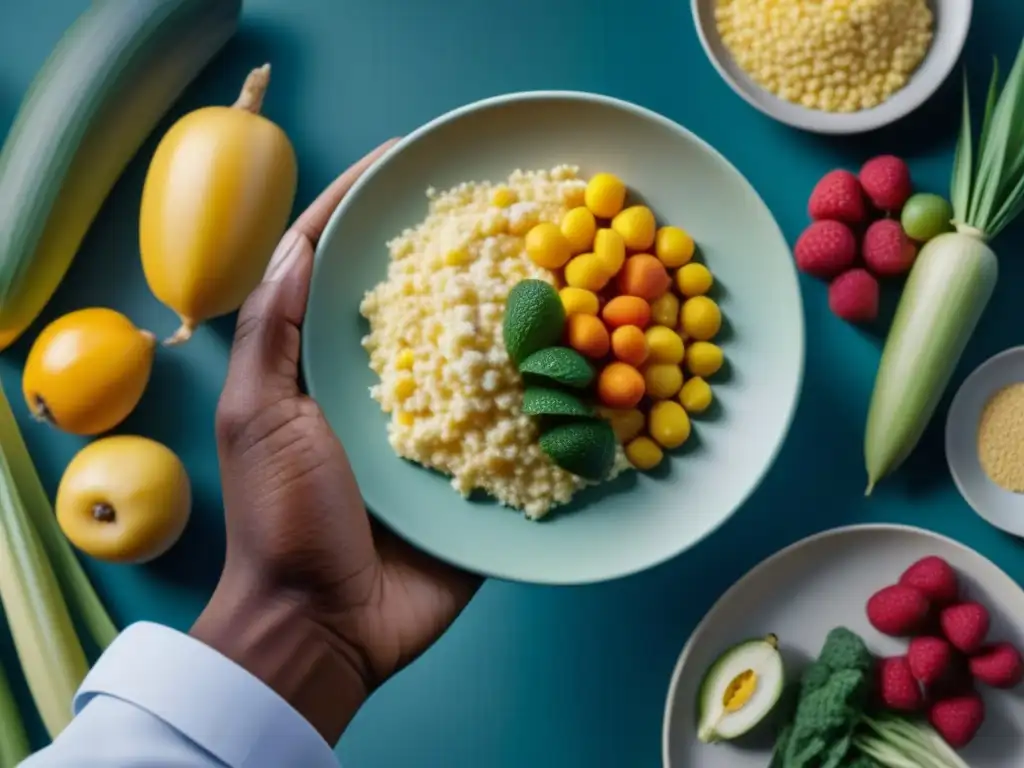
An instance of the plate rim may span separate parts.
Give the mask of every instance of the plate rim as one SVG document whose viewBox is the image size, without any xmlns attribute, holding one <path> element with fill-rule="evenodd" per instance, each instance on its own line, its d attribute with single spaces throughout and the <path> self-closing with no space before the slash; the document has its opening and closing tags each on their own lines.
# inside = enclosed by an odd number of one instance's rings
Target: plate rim
<svg viewBox="0 0 1024 768">
<path fill-rule="evenodd" d="M 996 575 L 1005 582 L 1005 586 L 1019 593 L 1024 590 L 1020 585 L 992 560 L 971 547 L 944 534 L 917 526 L 895 523 L 865 523 L 837 527 L 809 535 L 770 554 L 747 571 L 715 601 L 691 633 L 678 657 L 671 676 L 664 706 L 662 728 L 662 768 L 672 768 L 669 753 L 669 742 L 670 726 L 674 710 L 677 691 L 682 673 L 696 643 L 724 604 L 737 592 L 779 561 L 801 550 L 825 540 L 859 532 L 899 532 L 916 534 L 933 540 L 937 540 L 979 558 L 993 568 Z"/>
<path fill-rule="evenodd" d="M 340 221 L 365 187 L 370 184 L 380 171 L 407 147 L 446 124 L 471 113 L 515 102 L 565 100 L 598 103 L 628 112 L 675 132 L 696 145 L 736 178 L 763 207 L 779 240 L 789 255 L 786 272 L 797 303 L 797 332 L 794 341 L 797 347 L 798 365 L 795 374 L 795 386 L 788 403 L 781 433 L 765 463 L 733 510 L 686 545 L 671 548 L 654 559 L 609 570 L 599 577 L 588 575 L 575 576 L 529 575 L 491 568 L 484 569 L 442 552 L 419 537 L 411 536 L 370 505 L 361 491 L 368 512 L 381 524 L 420 550 L 446 563 L 476 574 L 509 582 L 550 586 L 577 586 L 609 582 L 642 573 L 664 564 L 695 548 L 717 531 L 741 509 L 761 486 L 772 469 L 789 437 L 804 387 L 806 366 L 806 324 L 804 301 L 790 244 L 770 207 L 748 178 L 720 151 L 695 133 L 669 117 L 630 101 L 599 93 L 579 90 L 542 89 L 509 92 L 473 101 L 440 114 L 404 136 L 377 159 L 354 184 L 331 215 L 321 235 L 314 253 L 307 310 L 322 263 L 325 244 L 332 239 Z M 310 334 L 302 332 L 300 362 L 307 393 L 313 400 L 317 400 L 316 386 L 310 372 Z"/>
<path fill-rule="evenodd" d="M 978 386 L 987 369 L 995 366 L 1007 358 L 1024 356 L 1024 344 L 1005 349 L 992 355 L 981 363 L 964 379 L 951 401 L 946 420 L 943 445 L 947 465 L 954 483 L 961 497 L 968 505 L 974 513 L 987 523 L 1008 534 L 1018 537 L 1024 536 L 1024 524 L 1016 528 L 1008 524 L 1006 520 L 995 517 L 983 508 L 968 491 L 957 469 L 959 465 L 952 460 L 950 446 L 953 441 L 952 433 L 956 426 L 963 426 L 959 418 L 963 400 Z"/>
<path fill-rule="evenodd" d="M 702 25 L 705 14 L 702 4 L 705 0 L 691 0 L 691 11 L 696 32 L 705 55 L 719 76 L 736 95 L 763 115 L 779 123 L 811 133 L 828 136 L 853 135 L 868 133 L 895 123 L 916 111 L 928 101 L 946 82 L 961 58 L 973 20 L 973 0 L 957 0 L 966 8 L 966 23 L 948 33 L 954 45 L 948 62 L 936 71 L 934 82 L 917 94 L 906 98 L 904 103 L 887 115 L 875 112 L 878 107 L 858 113 L 839 113 L 834 115 L 804 108 L 793 117 L 785 117 L 776 110 L 757 101 L 728 71 L 711 45 Z M 755 87 L 774 98 L 779 99 L 755 83 Z M 928 6 L 933 7 L 944 0 L 931 0 Z M 865 114 L 869 117 L 859 122 L 854 118 Z M 875 111 L 873 119 L 869 115 Z"/>
</svg>

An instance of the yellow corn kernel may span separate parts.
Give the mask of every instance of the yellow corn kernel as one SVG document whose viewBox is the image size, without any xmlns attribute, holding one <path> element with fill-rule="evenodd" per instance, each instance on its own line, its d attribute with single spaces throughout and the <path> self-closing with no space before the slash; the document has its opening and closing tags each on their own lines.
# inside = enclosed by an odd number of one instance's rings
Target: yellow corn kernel
<svg viewBox="0 0 1024 768">
<path fill-rule="evenodd" d="M 502 208 L 506 208 L 517 202 L 517 196 L 515 192 L 505 187 L 499 187 L 494 192 L 492 198 L 492 204 L 497 207 Z"/>
<path fill-rule="evenodd" d="M 415 361 L 414 354 L 411 349 L 403 349 L 398 355 L 395 362 L 396 369 L 401 370 L 411 370 Z"/>
<path fill-rule="evenodd" d="M 450 251 L 445 255 L 445 264 L 448 266 L 462 266 L 469 263 L 472 259 L 471 255 L 465 248 L 458 248 Z"/>
<path fill-rule="evenodd" d="M 404 400 L 416 392 L 416 382 L 410 377 L 402 377 L 396 381 L 394 389 L 394 394 L 397 399 Z"/>
<path fill-rule="evenodd" d="M 400 425 L 406 427 L 410 427 L 414 425 L 415 421 L 415 416 L 411 413 L 403 411 L 399 411 L 397 414 L 397 420 Z"/>
</svg>

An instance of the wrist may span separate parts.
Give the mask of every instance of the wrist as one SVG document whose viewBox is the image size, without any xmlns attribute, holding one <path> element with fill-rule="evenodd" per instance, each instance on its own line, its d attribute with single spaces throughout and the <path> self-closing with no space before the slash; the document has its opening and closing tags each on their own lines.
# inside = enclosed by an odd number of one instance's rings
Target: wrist
<svg viewBox="0 0 1024 768">
<path fill-rule="evenodd" d="M 286 596 L 267 595 L 256 589 L 233 584 L 226 573 L 210 601 L 191 629 L 190 634 L 245 669 L 265 683 L 310 722 L 329 744 L 334 745 L 369 694 L 365 683 L 348 653 L 323 625 L 311 619 L 300 603 Z"/>
</svg>

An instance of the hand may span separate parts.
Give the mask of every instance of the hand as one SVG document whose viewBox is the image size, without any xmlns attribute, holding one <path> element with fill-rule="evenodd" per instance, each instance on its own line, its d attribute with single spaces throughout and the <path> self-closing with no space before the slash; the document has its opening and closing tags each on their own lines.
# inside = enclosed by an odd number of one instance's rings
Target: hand
<svg viewBox="0 0 1024 768">
<path fill-rule="evenodd" d="M 228 374 L 217 411 L 216 429 L 227 527 L 227 552 L 224 573 L 210 603 L 193 628 L 192 634 L 252 671 L 292 703 L 333 744 L 364 699 L 380 684 L 423 652 L 453 621 L 478 588 L 479 579 L 426 557 L 370 521 L 344 450 L 315 402 L 298 389 L 300 328 L 305 312 L 315 246 L 330 216 L 357 178 L 393 143 L 384 144 L 343 174 L 304 212 L 280 241 L 262 282 L 240 310 Z"/>
</svg>

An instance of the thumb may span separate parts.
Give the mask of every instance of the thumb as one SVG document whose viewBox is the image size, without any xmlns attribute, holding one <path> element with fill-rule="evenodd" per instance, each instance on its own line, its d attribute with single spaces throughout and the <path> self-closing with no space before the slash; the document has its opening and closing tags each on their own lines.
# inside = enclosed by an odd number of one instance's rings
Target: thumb
<svg viewBox="0 0 1024 768">
<path fill-rule="evenodd" d="M 299 394 L 298 369 L 300 350 L 300 329 L 305 314 L 313 262 L 313 246 L 305 235 L 293 229 L 284 236 L 271 259 L 262 282 L 246 300 L 239 312 L 226 381 L 222 395 L 222 407 L 243 418 L 251 418 L 273 403 Z"/>
</svg>

